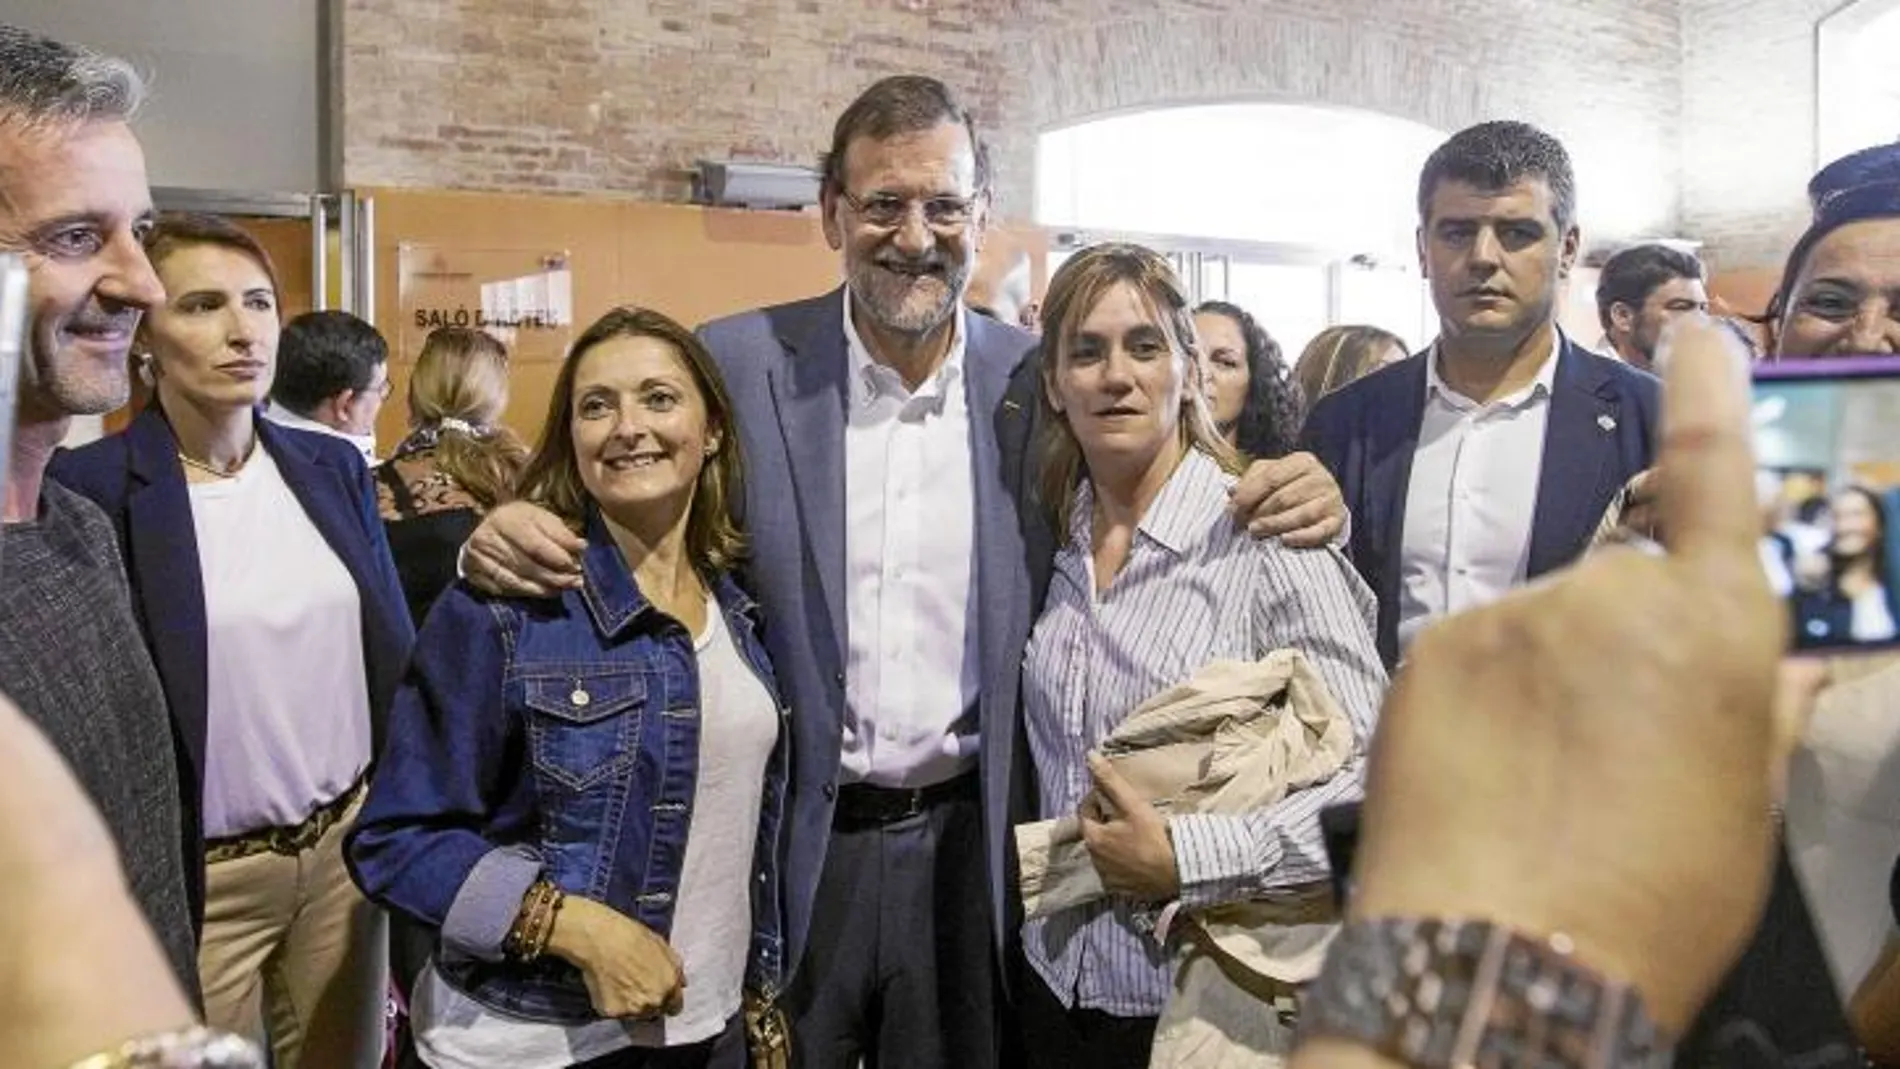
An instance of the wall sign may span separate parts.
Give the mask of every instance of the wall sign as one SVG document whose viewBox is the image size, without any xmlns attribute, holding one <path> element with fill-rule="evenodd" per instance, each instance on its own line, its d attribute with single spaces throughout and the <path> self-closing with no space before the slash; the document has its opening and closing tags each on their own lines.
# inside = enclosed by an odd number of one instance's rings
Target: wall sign
<svg viewBox="0 0 1900 1069">
<path fill-rule="evenodd" d="M 444 326 L 470 327 L 490 332 L 507 344 L 513 360 L 558 362 L 563 358 L 573 335 L 573 291 L 569 255 L 565 250 L 475 249 L 402 243 L 398 251 L 398 281 L 401 316 L 396 347 L 398 359 L 414 361 L 431 331 Z"/>
</svg>

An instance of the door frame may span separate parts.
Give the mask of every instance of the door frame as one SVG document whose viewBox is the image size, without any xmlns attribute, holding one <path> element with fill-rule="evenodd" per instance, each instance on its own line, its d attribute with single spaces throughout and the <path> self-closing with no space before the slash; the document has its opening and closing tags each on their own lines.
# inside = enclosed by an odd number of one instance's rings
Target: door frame
<svg viewBox="0 0 1900 1069">
<path fill-rule="evenodd" d="M 329 309 L 330 262 L 328 237 L 333 221 L 339 241 L 337 264 L 340 298 L 337 308 L 375 322 L 374 198 L 346 190 L 330 193 L 311 193 L 221 190 L 183 187 L 155 187 L 151 190 L 154 205 L 160 212 L 189 212 L 228 216 L 304 219 L 311 222 L 312 306 L 317 310 Z"/>
</svg>

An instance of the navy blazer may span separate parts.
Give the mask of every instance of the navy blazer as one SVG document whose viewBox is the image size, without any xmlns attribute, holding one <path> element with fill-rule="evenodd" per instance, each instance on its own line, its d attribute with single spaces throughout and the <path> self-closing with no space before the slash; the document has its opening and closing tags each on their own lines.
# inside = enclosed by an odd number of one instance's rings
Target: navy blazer
<svg viewBox="0 0 1900 1069">
<path fill-rule="evenodd" d="M 203 919 L 202 791 L 207 743 L 207 625 L 201 571 L 187 486 L 175 436 L 156 403 L 136 417 L 126 431 L 56 455 L 49 468 L 51 478 L 96 502 L 112 521 L 128 575 L 134 607 L 165 692 L 180 753 L 187 854 L 194 915 Z M 407 662 L 415 634 L 391 556 L 367 468 L 354 445 L 324 435 L 276 426 L 260 416 L 255 420 L 260 446 L 269 453 L 295 497 L 358 585 L 375 753 L 380 753 L 384 719 Z"/>
<path fill-rule="evenodd" d="M 786 822 L 787 960 L 796 963 L 802 953 L 830 834 L 842 748 L 846 646 L 844 442 L 850 367 L 841 288 L 820 297 L 743 313 L 707 324 L 699 331 L 718 365 L 733 404 L 746 467 L 743 519 L 753 547 L 746 573 L 764 608 L 764 640 L 791 707 L 793 765 Z M 1012 937 L 1013 859 L 1011 820 L 1019 813 L 1022 754 L 1017 706 L 1021 664 L 1034 609 L 1010 470 L 1022 458 L 1005 454 L 998 423 L 1009 378 L 1035 341 L 1028 333 L 979 315 L 968 315 L 964 381 L 969 412 L 976 526 L 976 627 L 982 674 L 978 712 L 982 743 L 979 764 L 996 945 L 1000 951 Z"/>
<path fill-rule="evenodd" d="M 1561 334 L 1532 525 L 1527 578 L 1534 578 L 1572 563 L 1584 552 L 1613 499 L 1629 479 L 1649 468 L 1655 459 L 1660 411 L 1660 382 L 1651 375 L 1577 346 Z M 1378 599 L 1378 646 L 1389 670 L 1397 665 L 1402 543 L 1410 477 L 1426 402 L 1428 351 L 1380 370 L 1322 399 L 1306 418 L 1302 447 L 1316 454 L 1340 486 L 1352 519 L 1350 556 Z"/>
</svg>

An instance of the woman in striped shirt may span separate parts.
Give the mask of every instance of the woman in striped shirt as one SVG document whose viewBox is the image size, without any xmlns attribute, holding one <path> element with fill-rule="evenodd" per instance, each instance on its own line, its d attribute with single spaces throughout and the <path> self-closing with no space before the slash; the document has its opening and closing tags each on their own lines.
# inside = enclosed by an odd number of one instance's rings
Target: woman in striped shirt
<svg viewBox="0 0 1900 1069">
<path fill-rule="evenodd" d="M 1238 457 L 1213 427 L 1198 382 L 1191 304 L 1165 259 L 1142 247 L 1109 243 L 1077 253 L 1053 277 L 1045 303 L 1041 364 L 1046 397 L 1055 415 L 1043 425 L 1041 495 L 1065 537 L 1044 609 L 1025 655 L 1025 712 L 1045 820 L 1082 810 L 1093 864 L 1111 896 L 1025 925 L 1025 952 L 1034 974 L 1025 996 L 1024 1025 L 1032 1065 L 1147 1066 L 1155 1024 L 1172 988 L 1171 952 L 1139 929 L 1136 920 L 1171 900 L 1186 908 L 1311 891 L 1330 877 L 1317 816 L 1323 807 L 1361 797 L 1364 752 L 1386 681 L 1373 643 L 1373 595 L 1334 549 L 1299 551 L 1251 538 L 1226 512 Z M 1108 815 L 1097 797 L 1090 752 L 1141 702 L 1217 659 L 1255 660 L 1283 647 L 1302 651 L 1351 719 L 1356 733 L 1354 756 L 1335 777 L 1252 813 L 1162 817 L 1146 803 Z"/>
</svg>

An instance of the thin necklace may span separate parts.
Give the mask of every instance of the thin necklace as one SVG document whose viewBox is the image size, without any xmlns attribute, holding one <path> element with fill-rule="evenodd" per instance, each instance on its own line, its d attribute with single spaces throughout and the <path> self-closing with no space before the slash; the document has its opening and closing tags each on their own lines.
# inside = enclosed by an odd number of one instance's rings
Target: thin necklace
<svg viewBox="0 0 1900 1069">
<path fill-rule="evenodd" d="M 243 456 L 230 469 L 221 469 L 209 463 L 198 460 L 188 455 L 181 449 L 176 452 L 180 461 L 187 466 L 222 479 L 234 478 L 239 474 L 255 452 L 258 438 L 254 435 Z"/>
</svg>

